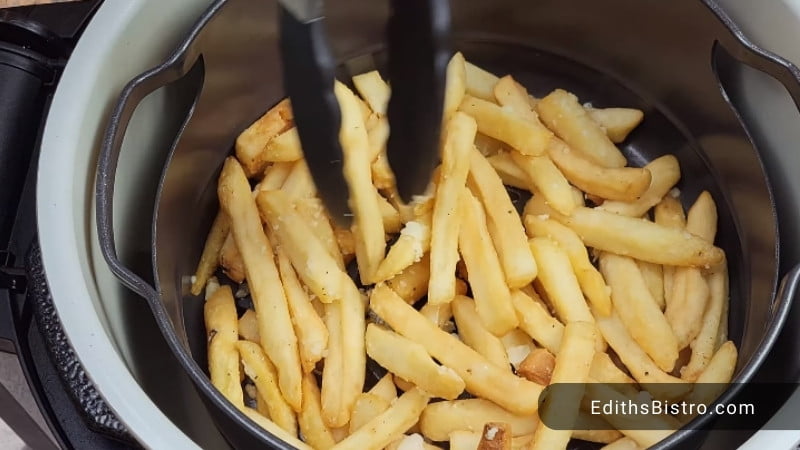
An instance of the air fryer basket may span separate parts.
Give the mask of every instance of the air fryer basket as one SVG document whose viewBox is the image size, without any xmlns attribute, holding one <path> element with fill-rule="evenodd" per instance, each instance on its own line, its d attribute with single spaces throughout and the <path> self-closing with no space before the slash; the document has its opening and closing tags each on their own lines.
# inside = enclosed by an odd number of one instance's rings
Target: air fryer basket
<svg viewBox="0 0 800 450">
<path fill-rule="evenodd" d="M 719 83 L 717 74 L 727 60 L 737 60 L 766 72 L 783 83 L 800 106 L 799 70 L 789 63 L 750 44 L 711 0 L 605 0 L 576 0 L 566 3 L 555 0 L 452 0 L 454 44 L 471 61 L 499 74 L 510 73 L 537 96 L 561 86 L 596 106 L 623 106 L 643 109 L 646 119 L 621 147 L 633 164 L 641 165 L 665 153 L 674 153 L 681 163 L 683 201 L 691 202 L 703 189 L 711 191 L 719 206 L 718 245 L 727 252 L 731 273 L 729 333 L 741 352 L 735 380 L 748 381 L 766 356 L 783 323 L 797 284 L 799 269 L 792 269 L 776 294 L 778 240 L 775 214 L 769 184 L 757 153 Z M 100 158 L 97 183 L 97 222 L 102 251 L 112 270 L 124 284 L 147 299 L 164 336 L 206 400 L 226 438 L 237 448 L 282 444 L 242 415 L 211 386 L 206 374 L 206 358 L 201 299 L 188 294 L 189 281 L 217 207 L 215 178 L 237 135 L 283 96 L 277 37 L 276 3 L 271 0 L 219 0 L 205 13 L 186 40 L 164 64 L 137 77 L 126 86 L 112 115 Z M 127 257 L 116 253 L 112 212 L 114 178 L 127 124 L 138 103 L 149 93 L 171 82 L 185 84 L 197 99 L 165 164 L 154 215 L 152 234 L 153 277 L 136 275 L 121 262 Z M 341 77 L 384 66 L 382 27 L 388 11 L 385 2 L 342 0 L 328 4 L 328 28 L 336 54 L 342 56 Z M 702 438 L 683 429 L 658 446 L 671 446 Z M 730 399 L 735 393 L 729 389 L 720 400 Z"/>
</svg>

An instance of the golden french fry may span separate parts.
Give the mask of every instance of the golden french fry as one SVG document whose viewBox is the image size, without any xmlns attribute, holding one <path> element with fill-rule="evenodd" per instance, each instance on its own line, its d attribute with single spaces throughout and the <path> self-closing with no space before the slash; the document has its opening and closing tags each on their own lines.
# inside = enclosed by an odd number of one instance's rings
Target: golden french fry
<svg viewBox="0 0 800 450">
<path fill-rule="evenodd" d="M 683 230 L 686 224 L 686 220 L 682 205 L 675 196 L 667 195 L 654 207 L 654 221 L 658 224 L 667 227 L 679 230 Z M 664 288 L 664 301 L 665 305 L 672 303 L 674 291 L 674 280 L 675 266 L 663 266 Z"/>
<path fill-rule="evenodd" d="M 649 291 L 659 308 L 663 310 L 665 306 L 664 291 L 664 279 L 663 266 L 643 261 L 637 261 L 637 264 L 647 286 Z"/>
<path fill-rule="evenodd" d="M 624 372 L 613 362 L 606 352 L 596 352 L 590 371 L 591 378 L 600 382 L 610 384 L 617 390 L 631 398 L 635 397 L 638 392 L 636 385 L 636 381 Z"/>
<path fill-rule="evenodd" d="M 293 162 L 277 162 L 267 166 L 264 172 L 264 176 L 261 181 L 257 186 L 259 190 L 275 190 L 281 188 L 290 174 L 296 164 Z M 257 191 L 253 193 L 257 196 Z"/>
<path fill-rule="evenodd" d="M 369 158 L 374 164 L 378 158 L 385 154 L 386 144 L 389 134 L 389 123 L 387 118 L 382 117 L 376 121 L 372 127 L 367 127 L 367 135 L 369 147 Z M 373 178 L 375 174 L 375 171 L 373 167 Z"/>
<path fill-rule="evenodd" d="M 626 437 L 630 438 L 643 448 L 649 448 L 665 438 L 675 431 L 674 419 L 668 416 L 659 415 L 603 414 L 604 418 L 615 428 L 621 431 Z M 592 405 L 597 407 L 597 412 L 602 413 L 601 404 L 618 404 L 629 401 L 630 399 L 604 383 L 590 382 L 586 384 L 586 395 L 592 399 Z"/>
<path fill-rule="evenodd" d="M 256 343 L 260 343 L 260 337 L 258 329 L 258 323 L 255 311 L 253 310 L 249 309 L 238 319 L 238 332 L 240 337 L 248 341 Z"/>
<path fill-rule="evenodd" d="M 349 424 L 349 434 L 353 433 L 360 428 L 374 417 L 384 412 L 390 406 L 390 402 L 376 395 L 367 393 L 361 393 L 358 397 L 354 405 Z"/>
<path fill-rule="evenodd" d="M 337 244 L 343 256 L 345 263 L 349 262 L 355 254 L 355 238 L 350 230 L 339 228 L 332 224 Z"/>
<path fill-rule="evenodd" d="M 532 184 L 527 174 L 513 159 L 510 152 L 502 151 L 487 158 L 489 162 L 495 170 L 505 185 L 511 186 L 529 191 L 532 190 Z"/>
<path fill-rule="evenodd" d="M 703 191 L 698 197 L 688 212 L 686 226 L 687 231 L 712 243 L 714 242 L 716 236 L 718 215 L 715 203 L 708 191 Z"/>
<path fill-rule="evenodd" d="M 385 400 L 390 403 L 394 401 L 397 397 L 397 393 L 396 388 L 392 379 L 393 378 L 391 374 L 387 373 L 367 392 L 374 395 L 375 395 Z"/>
<path fill-rule="evenodd" d="M 218 193 L 221 206 L 231 221 L 231 229 L 237 246 L 240 250 L 245 266 L 249 286 L 258 320 L 262 347 L 279 371 L 279 384 L 284 397 L 294 410 L 299 411 L 302 403 L 301 378 L 301 367 L 296 337 L 292 328 L 288 305 L 282 288 L 278 271 L 273 259 L 272 246 L 264 233 L 258 210 L 243 169 L 234 158 L 229 157 L 225 162 L 218 185 Z"/>
<path fill-rule="evenodd" d="M 547 156 L 528 156 L 515 152 L 511 152 L 512 158 L 525 173 L 532 184 L 544 197 L 551 207 L 562 214 L 569 215 L 577 206 L 574 199 L 571 186 L 568 181 L 560 171 Z"/>
<path fill-rule="evenodd" d="M 535 259 L 540 262 L 540 266 L 538 279 L 542 284 L 560 319 L 564 322 L 580 321 L 593 322 L 594 320 L 582 293 L 577 279 L 573 271 L 566 251 L 549 239 L 536 237 L 529 241 Z"/>
<path fill-rule="evenodd" d="M 425 254 L 420 260 L 410 265 L 398 274 L 386 281 L 386 285 L 391 288 L 404 300 L 410 304 L 414 304 L 419 300 L 426 295 L 426 288 L 429 283 L 431 271 L 429 254 Z M 433 306 L 437 306 L 428 302 Z"/>
<path fill-rule="evenodd" d="M 511 292 L 512 299 L 519 321 L 520 328 L 524 331 L 532 338 L 553 354 L 558 351 L 563 334 L 563 326 L 558 320 L 551 316 L 541 301 L 536 301 L 525 293 L 519 290 L 516 290 Z"/>
<path fill-rule="evenodd" d="M 399 297 L 390 288 L 380 284 L 372 292 L 369 307 L 398 333 L 423 345 L 429 354 L 442 364 L 454 370 L 464 381 L 469 392 L 494 402 L 512 412 L 525 415 L 535 413 L 538 407 L 537 400 L 544 387 L 515 376 L 510 370 L 503 370 L 494 365 L 455 337 L 437 327 Z"/>
<path fill-rule="evenodd" d="M 607 108 L 601 109 L 587 108 L 587 113 L 592 120 L 598 123 L 612 142 L 617 143 L 621 143 L 626 139 L 630 132 L 638 126 L 643 119 L 644 115 L 641 110 L 629 108 Z"/>
<path fill-rule="evenodd" d="M 500 178 L 486 159 L 480 153 L 476 148 L 470 152 L 470 169 L 468 179 L 468 183 L 473 192 L 480 198 L 486 213 L 488 230 L 501 263 L 507 285 L 511 288 L 517 288 L 527 285 L 536 277 L 537 271 L 536 263 L 527 244 L 527 239 L 523 225 Z"/>
<path fill-rule="evenodd" d="M 255 384 L 258 390 L 258 394 L 264 399 L 268 410 L 270 419 L 292 436 L 297 436 L 297 421 L 293 410 L 283 397 L 278 386 L 278 379 L 276 368 L 266 356 L 258 344 L 246 341 L 238 341 L 236 346 L 241 357 L 245 373 Z"/>
<path fill-rule="evenodd" d="M 590 159 L 571 149 L 561 139 L 553 138 L 547 149 L 547 154 L 568 181 L 587 193 L 609 200 L 628 201 L 635 201 L 647 190 L 651 182 L 651 173 L 647 168 L 617 167 L 608 168 L 596 164 Z"/>
<path fill-rule="evenodd" d="M 697 378 L 695 388 L 686 398 L 686 402 L 690 404 L 701 404 L 710 405 L 725 389 L 727 384 L 731 381 L 735 369 L 738 354 L 736 347 L 732 341 L 727 341 L 716 352 L 709 363 Z"/>
<path fill-rule="evenodd" d="M 298 342 L 299 353 L 304 372 L 310 372 L 316 367 L 316 363 L 322 359 L 328 346 L 328 331 L 325 327 L 324 323 L 311 304 L 309 297 L 299 280 L 284 249 L 280 246 L 277 250 L 277 257 L 279 265 L 279 270 Z"/>
<path fill-rule="evenodd" d="M 723 308 L 728 300 L 728 280 L 727 263 L 723 262 L 713 268 L 711 273 L 707 277 L 707 282 L 709 289 L 709 300 L 702 318 L 702 324 L 700 330 L 695 339 L 690 345 L 692 352 L 690 359 L 687 365 L 681 369 L 681 378 L 690 381 L 695 381 L 709 364 L 716 348 L 717 338 L 722 322 L 727 320 L 727 315 L 723 315 Z"/>
<path fill-rule="evenodd" d="M 534 349 L 517 368 L 517 373 L 527 379 L 542 385 L 549 385 L 551 381 L 553 371 L 555 364 L 555 356 L 545 349 Z"/>
<path fill-rule="evenodd" d="M 510 425 L 502 422 L 487 422 L 484 426 L 479 443 L 478 442 L 477 450 L 512 450 L 512 434 Z"/>
<path fill-rule="evenodd" d="M 263 191 L 258 196 L 257 200 L 258 206 L 264 220 L 277 237 L 281 245 L 298 274 L 305 284 L 322 302 L 329 303 L 344 297 L 345 281 L 350 281 L 347 275 L 327 250 L 325 246 L 312 231 L 307 222 L 292 206 L 290 198 L 281 191 Z"/>
<path fill-rule="evenodd" d="M 589 322 L 575 321 L 566 324 L 560 351 L 556 358 L 551 380 L 551 384 L 566 383 L 575 383 L 573 388 L 559 391 L 559 396 L 546 399 L 540 414 L 549 414 L 558 422 L 564 424 L 574 424 L 577 418 L 584 389 L 579 388 L 588 381 L 590 368 L 595 352 L 595 343 L 597 339 L 597 333 L 595 325 Z M 532 450 L 541 450 L 561 448 L 566 448 L 573 431 L 569 429 L 552 429 L 541 420 L 536 429 L 531 447 Z"/>
<path fill-rule="evenodd" d="M 586 298 L 599 313 L 603 315 L 609 314 L 611 310 L 611 299 L 608 286 L 602 276 L 592 264 L 585 246 L 578 235 L 574 231 L 552 219 L 545 219 L 539 216 L 529 215 L 525 217 L 525 224 L 529 234 L 534 237 L 546 237 L 551 239 L 559 245 L 566 253 L 581 289 Z"/>
<path fill-rule="evenodd" d="M 294 205 L 297 212 L 301 215 L 312 231 L 312 234 L 317 237 L 324 246 L 329 254 L 333 257 L 336 263 L 341 269 L 345 269 L 344 258 L 338 244 L 337 239 L 329 218 L 321 201 L 317 198 L 303 198 L 294 200 Z"/>
<path fill-rule="evenodd" d="M 369 71 L 352 77 L 353 84 L 360 95 L 373 111 L 381 116 L 385 116 L 389 100 L 391 93 L 389 85 L 385 82 L 377 70 Z"/>
<path fill-rule="evenodd" d="M 444 95 L 443 121 L 448 121 L 457 110 L 463 99 L 465 94 L 466 84 L 466 74 L 465 61 L 463 56 L 460 52 L 456 52 L 450 60 L 447 66 L 445 96 Z"/>
<path fill-rule="evenodd" d="M 349 204 L 354 216 L 353 232 L 357 237 L 356 256 L 362 283 L 367 284 L 371 283 L 374 274 L 384 256 L 385 246 L 383 222 L 377 195 L 372 184 L 371 165 L 367 135 L 364 122 L 358 110 L 358 102 L 352 91 L 343 84 L 337 81 L 333 89 L 341 109 L 342 124 L 339 136 L 344 154 L 344 176 L 349 188 Z"/>
<path fill-rule="evenodd" d="M 461 340 L 500 368 L 507 369 L 510 364 L 504 346 L 500 339 L 485 328 L 477 313 L 475 302 L 467 296 L 456 296 L 451 303 L 452 312 Z"/>
<path fill-rule="evenodd" d="M 681 267 L 674 270 L 672 289 L 672 296 L 665 309 L 664 314 L 674 332 L 680 349 L 686 348 L 700 332 L 702 325 L 702 318 L 710 297 L 710 289 L 699 268 L 691 267 Z"/>
<path fill-rule="evenodd" d="M 540 124 L 538 116 L 531 106 L 527 90 L 513 79 L 510 75 L 506 75 L 498 80 L 494 87 L 494 95 L 500 105 L 511 110 L 527 121 L 533 122 Z"/>
<path fill-rule="evenodd" d="M 474 144 L 481 154 L 488 158 L 489 157 L 503 151 L 508 151 L 507 146 L 503 142 L 480 133 L 477 133 Z"/>
<path fill-rule="evenodd" d="M 303 152 L 298 132 L 296 127 L 292 127 L 273 138 L 266 146 L 263 153 L 263 159 L 268 162 L 292 162 L 303 158 Z"/>
<path fill-rule="evenodd" d="M 399 232 L 403 226 L 398 210 L 385 198 L 376 191 L 374 191 L 377 198 L 385 233 L 391 234 Z"/>
<path fill-rule="evenodd" d="M 219 255 L 227 236 L 229 235 L 230 225 L 228 218 L 221 210 L 215 217 L 208 235 L 192 281 L 191 291 L 192 295 L 198 296 L 202 293 L 204 288 L 218 266 Z"/>
<path fill-rule="evenodd" d="M 344 396 L 344 346 L 342 324 L 342 306 L 340 301 L 324 305 L 325 314 L 324 321 L 329 334 L 328 349 L 324 365 L 321 383 L 321 412 L 325 425 L 333 430 L 345 426 L 349 420 L 349 413 L 343 408 Z"/>
<path fill-rule="evenodd" d="M 632 439 L 628 437 L 623 437 L 619 439 L 602 447 L 601 450 L 643 450 L 643 447 L 640 447 L 638 443 Z"/>
<path fill-rule="evenodd" d="M 303 403 L 301 411 L 298 414 L 298 419 L 299 429 L 305 441 L 314 448 L 327 450 L 334 446 L 336 442 L 333 437 L 330 430 L 325 423 L 322 417 L 320 393 L 315 377 L 313 373 L 305 373 L 302 380 L 303 394 Z"/>
<path fill-rule="evenodd" d="M 624 156 L 619 150 L 609 139 L 597 123 L 591 119 L 575 95 L 560 89 L 557 89 L 537 102 L 536 110 L 542 122 L 573 149 L 578 151 L 597 164 L 606 167 L 624 167 L 627 161 Z"/>
<path fill-rule="evenodd" d="M 462 188 L 460 203 L 460 227 L 458 239 L 459 249 L 467 269 L 469 282 L 475 301 L 477 312 L 486 329 L 496 336 L 500 336 L 515 328 L 518 322 L 511 300 L 509 289 L 505 282 L 498 256 L 492 244 L 480 202 L 475 198 L 467 188 Z"/>
<path fill-rule="evenodd" d="M 280 189 L 288 196 L 293 199 L 308 198 L 315 197 L 317 193 L 316 187 L 305 160 L 297 160 L 294 164 L 291 170 Z"/>
<path fill-rule="evenodd" d="M 236 344 L 238 340 L 238 324 L 235 303 L 231 290 L 229 286 L 220 286 L 204 304 L 204 318 L 208 343 L 208 359 L 210 379 L 212 383 L 231 403 L 240 408 L 244 406 L 242 389 L 239 372 L 239 355 L 236 349 Z"/>
<path fill-rule="evenodd" d="M 611 201 L 605 201 L 600 208 L 619 214 L 634 217 L 640 217 L 645 214 L 662 200 L 680 179 L 680 169 L 678 161 L 676 157 L 672 155 L 665 155 L 652 161 L 643 168 L 651 173 L 651 179 L 648 187 L 637 199 L 631 202 Z"/>
<path fill-rule="evenodd" d="M 345 425 L 337 428 L 331 428 L 331 434 L 335 442 L 340 442 L 349 435 L 349 426 Z"/>
<path fill-rule="evenodd" d="M 314 450 L 308 445 L 300 440 L 295 436 L 291 435 L 278 426 L 272 421 L 260 414 L 254 409 L 248 407 L 244 407 L 240 409 L 248 418 L 280 440 L 292 446 L 298 450 Z"/>
<path fill-rule="evenodd" d="M 395 386 L 403 392 L 407 392 L 411 390 L 415 389 L 416 386 L 412 383 L 394 374 L 393 379 Z"/>
<path fill-rule="evenodd" d="M 446 401 L 431 403 L 425 408 L 420 417 L 420 429 L 423 435 L 433 441 L 446 441 L 451 433 L 460 430 L 480 432 L 487 422 L 501 422 L 510 424 L 513 435 L 518 436 L 533 433 L 538 423 L 538 416 L 534 414 L 515 414 L 485 399 L 474 398 L 462 400 Z"/>
<path fill-rule="evenodd" d="M 375 276 L 377 282 L 388 280 L 395 276 L 416 262 L 419 262 L 430 248 L 432 214 L 426 214 L 414 220 L 407 222 L 400 232 L 398 239 L 392 246 L 384 259 L 379 266 Z"/>
<path fill-rule="evenodd" d="M 428 302 L 435 305 L 449 302 L 455 294 L 455 267 L 458 260 L 458 244 L 460 223 L 459 206 L 459 198 L 465 185 L 469 166 L 469 153 L 472 148 L 476 130 L 475 120 L 464 114 L 455 114 L 446 126 L 442 156 L 442 169 L 441 180 L 437 187 L 431 228 L 430 279 L 428 287 Z"/>
<path fill-rule="evenodd" d="M 465 387 L 464 381 L 454 372 L 447 367 L 437 365 L 428 354 L 423 346 L 415 342 L 390 331 L 381 328 L 373 324 L 368 324 L 366 334 L 366 344 L 367 354 L 380 365 L 396 375 L 414 384 L 420 389 L 434 397 L 449 399 L 455 399 L 462 393 Z"/>
<path fill-rule="evenodd" d="M 396 189 L 396 182 L 394 174 L 389 164 L 387 155 L 384 148 L 378 155 L 371 164 L 370 169 L 374 185 L 377 189 L 384 190 L 392 190 Z"/>
<path fill-rule="evenodd" d="M 536 156 L 543 154 L 553 134 L 540 124 L 527 121 L 514 113 L 488 101 L 466 95 L 458 109 L 476 119 L 478 129 L 481 133 L 504 142 L 522 154 Z"/>
<path fill-rule="evenodd" d="M 495 101 L 494 91 L 494 87 L 498 80 L 498 77 L 491 73 L 467 61 L 465 63 L 466 85 L 466 91 L 468 95 L 490 101 Z"/>
<path fill-rule="evenodd" d="M 453 316 L 452 312 L 452 308 L 450 303 L 439 305 L 433 305 L 426 303 L 419 311 L 424 316 L 433 323 L 443 330 L 452 331 L 454 325 L 451 320 Z M 462 294 L 457 294 L 456 298 Z"/>
<path fill-rule="evenodd" d="M 531 337 L 519 328 L 508 333 L 501 337 L 501 341 L 505 349 L 509 361 L 515 369 L 519 370 L 520 365 L 531 352 L 537 348 Z"/>
<path fill-rule="evenodd" d="M 638 218 L 622 216 L 608 211 L 579 207 L 568 217 L 555 217 L 560 221 L 577 233 L 587 246 L 600 250 L 611 252 L 658 264 L 689 266 L 698 267 L 711 266 L 722 261 L 724 251 L 685 231 L 669 228 Z"/>
<path fill-rule="evenodd" d="M 341 309 L 342 371 L 342 399 L 338 416 L 342 426 L 348 421 L 356 399 L 363 391 L 366 374 L 366 351 L 365 347 L 366 307 L 367 300 L 358 289 L 352 280 L 348 278 L 346 284 L 345 296 L 339 301 Z"/>
<path fill-rule="evenodd" d="M 262 172 L 267 163 L 263 158 L 263 151 L 270 140 L 293 125 L 293 116 L 289 100 L 284 99 L 268 111 L 240 134 L 236 140 L 235 149 L 236 157 L 240 161 L 247 176 L 254 176 Z"/>
<path fill-rule="evenodd" d="M 360 428 L 333 447 L 337 450 L 351 449 L 356 450 L 380 450 L 403 435 L 403 433 L 415 423 L 428 402 L 429 396 L 417 389 L 413 389 L 403 394 L 384 412 L 374 417 Z"/>
<path fill-rule="evenodd" d="M 246 277 L 244 263 L 241 255 L 235 243 L 232 233 L 229 233 L 225 239 L 219 253 L 219 264 L 222 268 L 226 276 L 236 283 L 240 283 L 244 281 Z"/>
</svg>

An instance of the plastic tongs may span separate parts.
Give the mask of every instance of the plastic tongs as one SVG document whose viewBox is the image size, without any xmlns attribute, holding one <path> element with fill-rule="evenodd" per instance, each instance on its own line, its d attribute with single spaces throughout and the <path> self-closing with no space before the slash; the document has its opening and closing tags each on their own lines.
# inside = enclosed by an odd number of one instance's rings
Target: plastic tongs
<svg viewBox="0 0 800 450">
<path fill-rule="evenodd" d="M 392 11 L 387 28 L 388 56 L 388 75 L 392 90 L 387 112 L 391 131 L 387 144 L 388 159 L 394 173 L 400 198 L 408 202 L 413 195 L 424 193 L 437 163 L 447 64 L 449 57 L 449 34 L 450 18 L 448 0 L 391 0 Z M 334 93 L 335 61 L 325 38 L 323 0 L 280 0 L 280 40 L 285 88 L 291 101 L 295 122 L 309 169 L 320 196 L 334 220 L 342 226 L 349 226 L 352 215 L 348 206 L 348 188 L 343 175 L 343 154 L 339 139 L 341 115 Z"/>
</svg>

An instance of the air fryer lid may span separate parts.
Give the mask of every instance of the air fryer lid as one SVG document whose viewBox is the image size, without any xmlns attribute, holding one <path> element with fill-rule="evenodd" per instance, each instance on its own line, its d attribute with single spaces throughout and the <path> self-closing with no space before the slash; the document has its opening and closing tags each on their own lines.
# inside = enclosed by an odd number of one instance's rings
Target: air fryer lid
<svg viewBox="0 0 800 450">
<path fill-rule="evenodd" d="M 671 2 L 615 0 L 600 3 L 589 0 L 570 2 L 569 8 L 554 0 L 531 2 L 462 0 L 453 2 L 454 43 L 469 60 L 499 74 L 510 73 L 537 96 L 559 87 L 574 91 L 581 100 L 597 106 L 629 106 L 645 110 L 645 121 L 621 147 L 632 163 L 641 165 L 665 153 L 674 153 L 681 162 L 683 199 L 690 202 L 703 190 L 709 190 L 719 205 L 718 245 L 728 253 L 731 277 L 730 335 L 740 349 L 737 380 L 749 379 L 766 354 L 785 317 L 793 285 L 781 295 L 775 296 L 778 242 L 771 192 L 758 156 L 719 85 L 714 69 L 732 55 L 785 81 L 793 80 L 783 61 L 742 44 L 712 11 L 716 7 L 709 1 L 684 0 Z M 206 13 L 189 38 L 165 64 L 136 78 L 127 86 L 114 113 L 103 149 L 98 176 L 98 230 L 106 259 L 118 278 L 148 300 L 170 345 L 214 410 L 225 435 L 238 447 L 277 442 L 230 406 L 207 380 L 201 299 L 188 297 L 188 275 L 192 274 L 216 208 L 216 176 L 238 133 L 282 97 L 274 4 L 241 0 L 220 0 Z M 165 165 L 154 218 L 153 263 L 157 290 L 124 267 L 116 257 L 110 218 L 114 171 L 127 122 L 137 104 L 148 93 L 170 82 L 185 83 L 188 91 L 198 92 L 196 103 Z M 340 78 L 383 66 L 381 27 L 387 14 L 382 3 L 345 0 L 328 6 L 329 35 L 342 62 Z M 800 100 L 800 90 L 795 81 L 787 87 Z M 668 439 L 672 444 L 686 437 L 684 432 Z"/>
</svg>

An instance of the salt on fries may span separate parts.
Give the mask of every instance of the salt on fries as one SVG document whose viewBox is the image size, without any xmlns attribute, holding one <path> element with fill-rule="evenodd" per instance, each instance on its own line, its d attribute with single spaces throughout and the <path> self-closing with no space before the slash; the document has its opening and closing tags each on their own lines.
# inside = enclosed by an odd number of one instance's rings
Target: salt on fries
<svg viewBox="0 0 800 450">
<path fill-rule="evenodd" d="M 575 438 L 605 444 L 611 449 L 638 449 L 657 443 L 692 417 L 652 416 L 648 431 L 622 415 L 589 415 L 588 401 L 621 401 L 647 395 L 662 399 L 712 403 L 721 389 L 693 389 L 693 382 L 725 384 L 731 380 L 738 356 L 735 345 L 727 339 L 728 277 L 725 253 L 715 245 L 718 218 L 713 196 L 704 191 L 685 214 L 679 198 L 680 167 L 676 158 L 667 154 L 641 167 L 631 167 L 618 147 L 644 118 L 641 111 L 628 108 L 600 109 L 581 104 L 575 95 L 559 89 L 536 99 L 511 76 L 499 77 L 475 65 L 456 53 L 447 66 L 441 160 L 429 192 L 405 205 L 399 198 L 385 149 L 390 130 L 386 110 L 392 90 L 376 70 L 353 77 L 353 84 L 360 97 L 339 81 L 333 88 L 342 112 L 341 144 L 354 226 L 344 230 L 331 221 L 308 170 L 288 99 L 280 102 L 236 139 L 236 156 L 226 159 L 218 184 L 220 206 L 199 259 L 191 290 L 194 296 L 206 291 L 205 313 L 210 381 L 231 403 L 260 426 L 298 449 L 433 449 L 446 442 L 452 450 L 559 449 Z M 218 270 L 252 297 L 254 309 L 239 310 L 230 286 L 215 279 Z M 547 384 L 570 383 L 586 387 L 546 398 L 540 412 L 539 397 Z M 366 391 L 367 358 L 388 372 Z M 532 193 L 521 215 L 506 188 Z M 539 419 L 555 414 L 573 429 L 555 429 Z M 349 263 L 355 258 L 360 285 L 353 281 Z"/>
</svg>

